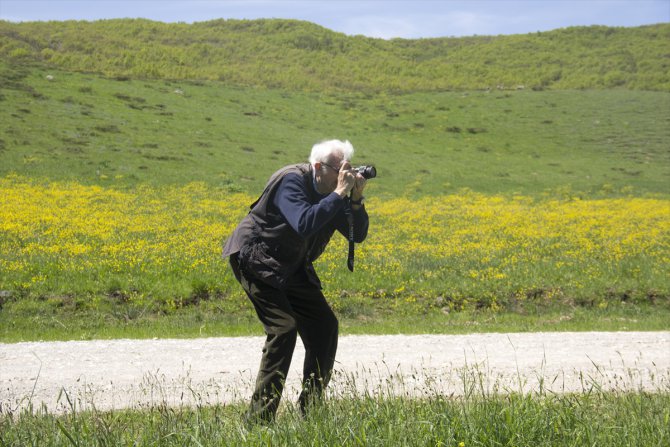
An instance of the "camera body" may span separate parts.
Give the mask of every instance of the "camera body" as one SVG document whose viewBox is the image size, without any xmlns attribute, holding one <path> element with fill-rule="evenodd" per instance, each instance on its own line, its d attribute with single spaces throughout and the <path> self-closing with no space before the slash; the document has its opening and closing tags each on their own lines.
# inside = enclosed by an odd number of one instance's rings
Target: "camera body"
<svg viewBox="0 0 670 447">
<path fill-rule="evenodd" d="M 362 175 L 365 179 L 369 179 L 374 178 L 377 176 L 376 168 L 374 166 L 370 165 L 371 166 L 362 166 L 354 168 L 355 169 L 353 170 Z"/>
</svg>

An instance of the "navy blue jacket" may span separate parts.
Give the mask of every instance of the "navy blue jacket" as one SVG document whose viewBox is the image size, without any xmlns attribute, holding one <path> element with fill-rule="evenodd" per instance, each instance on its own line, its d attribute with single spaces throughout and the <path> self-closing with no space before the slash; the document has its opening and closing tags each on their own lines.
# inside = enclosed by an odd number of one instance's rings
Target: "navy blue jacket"
<svg viewBox="0 0 670 447">
<path fill-rule="evenodd" d="M 308 164 L 286 166 L 273 174 L 260 198 L 250 206 L 250 212 L 240 223 L 226 243 L 223 252 L 224 256 L 236 255 L 241 269 L 276 288 L 283 288 L 289 278 L 301 272 L 305 273 L 310 281 L 321 286 L 312 264 L 323 252 L 335 230 L 347 237 L 349 229 L 345 211 L 345 200 L 335 193 L 320 195 L 315 188 L 312 166 Z M 367 212 L 363 206 L 354 212 L 354 242 L 361 242 L 366 238 L 369 224 Z"/>
<path fill-rule="evenodd" d="M 294 231 L 303 238 L 308 238 L 325 227 L 332 225 L 347 238 L 349 229 L 347 220 L 344 212 L 345 200 L 334 192 L 327 195 L 321 195 L 317 193 L 318 202 L 314 204 L 305 188 L 303 177 L 297 174 L 287 174 L 282 180 L 275 195 L 273 202 Z M 363 207 L 354 212 L 355 222 L 359 224 L 354 226 L 354 242 L 361 243 L 366 237 L 368 228 L 368 217 Z"/>
</svg>

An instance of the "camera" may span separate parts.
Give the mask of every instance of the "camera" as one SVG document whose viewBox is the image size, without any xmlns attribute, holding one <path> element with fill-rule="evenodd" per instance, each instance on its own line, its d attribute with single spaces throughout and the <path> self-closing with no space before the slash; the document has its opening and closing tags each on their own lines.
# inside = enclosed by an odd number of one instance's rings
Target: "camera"
<svg viewBox="0 0 670 447">
<path fill-rule="evenodd" d="M 353 169 L 358 173 L 361 174 L 365 179 L 369 179 L 374 178 L 377 176 L 376 168 L 373 166 L 360 166 Z"/>
</svg>

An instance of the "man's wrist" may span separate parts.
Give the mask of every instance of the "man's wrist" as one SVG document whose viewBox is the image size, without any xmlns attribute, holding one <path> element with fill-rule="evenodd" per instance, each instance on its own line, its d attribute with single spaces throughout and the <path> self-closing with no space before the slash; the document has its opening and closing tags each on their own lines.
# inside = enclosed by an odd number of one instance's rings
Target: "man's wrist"
<svg viewBox="0 0 670 447">
<path fill-rule="evenodd" d="M 347 197 L 349 192 L 345 189 L 340 188 L 336 188 L 334 192 L 342 198 L 346 198 Z"/>
</svg>

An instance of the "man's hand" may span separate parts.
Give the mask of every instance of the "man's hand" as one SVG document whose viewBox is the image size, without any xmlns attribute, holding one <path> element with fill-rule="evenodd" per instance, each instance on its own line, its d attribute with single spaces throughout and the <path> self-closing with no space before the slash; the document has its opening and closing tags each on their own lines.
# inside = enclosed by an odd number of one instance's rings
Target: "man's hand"
<svg viewBox="0 0 670 447">
<path fill-rule="evenodd" d="M 366 185 L 367 180 L 359 173 L 355 173 L 356 177 L 355 183 L 351 191 L 351 199 L 354 201 L 360 201 L 363 196 L 363 191 Z"/>
<path fill-rule="evenodd" d="M 338 176 L 338 184 L 335 190 L 335 192 L 343 198 L 347 196 L 355 185 L 357 180 L 356 173 L 352 169 L 350 164 L 348 161 L 344 161 L 340 169 Z"/>
</svg>

